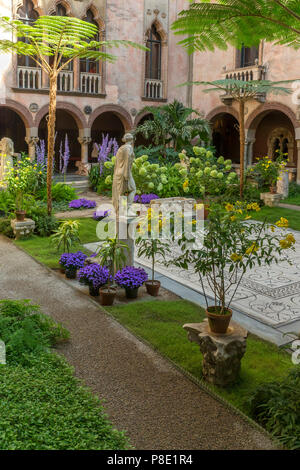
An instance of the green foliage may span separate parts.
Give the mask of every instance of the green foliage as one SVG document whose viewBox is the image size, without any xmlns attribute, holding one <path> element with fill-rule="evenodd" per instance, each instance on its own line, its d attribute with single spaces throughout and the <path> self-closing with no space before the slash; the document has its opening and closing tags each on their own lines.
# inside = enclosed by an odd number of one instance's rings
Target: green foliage
<svg viewBox="0 0 300 470">
<path fill-rule="evenodd" d="M 144 108 L 141 112 L 146 111 L 152 115 L 154 119 L 148 119 L 138 126 L 135 131 L 135 135 L 141 134 L 147 139 L 152 139 L 156 146 L 164 146 L 162 148 L 173 147 L 176 151 L 188 144 L 196 137 L 203 141 L 208 141 L 209 135 L 209 123 L 205 119 L 201 118 L 199 112 L 191 108 L 187 108 L 181 103 L 174 99 L 174 102 L 163 106 L 149 106 Z M 196 114 L 198 118 L 191 118 L 191 114 Z"/>
<path fill-rule="evenodd" d="M 32 353 L 36 354 L 47 349 L 59 341 L 68 339 L 69 335 L 67 331 L 60 325 L 53 322 L 51 318 L 42 314 L 38 306 L 32 304 L 28 301 L 24 300 L 18 301 L 2 300 L 0 303 L 0 339 L 5 342 L 7 360 L 9 364 L 17 364 L 28 365 L 28 356 Z"/>
<path fill-rule="evenodd" d="M 7 218 L 0 218 L 0 233 L 10 238 L 14 238 L 14 235 L 13 230 L 11 226 L 11 219 Z"/>
<path fill-rule="evenodd" d="M 278 438 L 281 443 L 288 448 L 293 450 L 300 449 L 300 366 L 297 366 L 281 381 L 268 382 L 260 385 L 253 393 L 250 399 L 250 409 L 252 417 L 260 423 L 271 433 Z"/>
<path fill-rule="evenodd" d="M 155 263 L 157 255 L 160 255 L 164 260 L 167 253 L 170 253 L 169 243 L 164 242 L 158 238 L 148 238 L 138 237 L 135 242 L 138 249 L 138 257 L 144 256 L 148 259 L 150 259 L 152 264 L 152 281 L 156 280 L 155 279 Z M 148 220 L 151 220 L 153 223 L 153 217 L 147 217 L 146 221 L 148 227 Z"/>
<path fill-rule="evenodd" d="M 51 352 L 50 347 L 60 341 L 66 341 L 70 335 L 61 325 L 57 324 L 47 316 L 42 314 L 38 306 L 31 305 L 28 301 L 0 301 L 0 338 L 6 343 L 7 365 L 0 368 L 0 450 L 94 450 L 126 449 L 128 444 L 124 434 L 113 429 L 106 416 L 99 400 L 73 376 L 73 370 L 63 358 Z"/>
<path fill-rule="evenodd" d="M 75 199 L 77 199 L 77 195 L 76 190 L 72 187 L 64 183 L 58 183 L 52 186 L 52 197 L 53 201 L 58 203 L 61 202 L 69 202 Z M 40 195 L 42 199 L 46 201 L 47 197 L 47 193 L 45 188 Z"/>
<path fill-rule="evenodd" d="M 45 205 L 39 201 L 37 201 L 33 198 L 27 197 L 25 208 L 27 216 L 33 220 L 36 224 L 35 229 L 36 234 L 43 237 L 51 235 L 58 227 L 59 223 L 58 220 L 51 214 L 49 217 L 47 209 Z"/>
<path fill-rule="evenodd" d="M 254 202 L 260 205 L 262 204 L 260 197 L 262 190 L 260 189 L 249 181 L 246 181 L 244 188 L 243 201 L 247 203 Z M 225 192 L 221 195 L 219 202 L 222 200 L 233 204 L 240 199 L 240 190 L 238 184 L 231 184 L 227 186 L 227 187 Z"/>
<path fill-rule="evenodd" d="M 270 189 L 270 186 L 275 186 L 277 181 L 279 178 L 280 173 L 285 167 L 287 163 L 283 155 L 279 155 L 276 159 L 272 160 L 271 158 L 267 156 L 259 159 L 257 164 L 248 170 L 248 174 L 252 177 L 258 182 L 259 186 L 268 186 Z"/>
<path fill-rule="evenodd" d="M 80 242 L 79 233 L 79 223 L 75 220 L 68 220 L 61 223 L 59 228 L 54 233 L 51 237 L 51 243 L 56 247 L 57 251 L 62 250 L 69 253 L 73 245 Z"/>
<path fill-rule="evenodd" d="M 229 44 L 240 49 L 242 45 L 249 46 L 258 45 L 261 40 L 292 46 L 296 48 L 300 47 L 300 6 L 298 0 L 247 0 L 247 2 L 238 0 L 219 0 L 212 3 L 206 1 L 201 3 L 194 3 L 187 9 L 181 12 L 178 19 L 173 24 L 172 28 L 176 34 L 187 36 L 179 42 L 191 52 L 195 50 L 214 50 L 215 47 L 225 50 Z"/>
<path fill-rule="evenodd" d="M 0 211 L 1 211 L 6 215 L 15 211 L 16 207 L 15 204 L 15 200 L 13 196 L 9 191 L 5 190 L 0 190 Z"/>
<path fill-rule="evenodd" d="M 118 237 L 113 238 L 107 238 L 101 245 L 97 257 L 99 257 L 101 265 L 109 267 L 113 280 L 116 273 L 120 269 L 124 267 L 126 263 L 126 253 L 129 249 L 127 245 L 118 239 Z"/>
<path fill-rule="evenodd" d="M 300 185 L 295 182 L 291 182 L 289 185 L 289 193 L 288 195 L 289 197 L 300 196 Z"/>
</svg>

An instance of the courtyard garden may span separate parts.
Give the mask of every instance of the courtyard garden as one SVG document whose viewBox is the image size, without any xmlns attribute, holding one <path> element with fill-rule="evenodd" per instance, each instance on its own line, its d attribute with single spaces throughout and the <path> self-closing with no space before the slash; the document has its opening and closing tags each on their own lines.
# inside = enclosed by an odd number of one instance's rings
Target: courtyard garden
<svg viewBox="0 0 300 470">
<path fill-rule="evenodd" d="M 224 157 L 213 142 L 211 124 L 201 112 L 178 101 L 144 107 L 140 112 L 152 118 L 143 120 L 121 139 L 104 132 L 94 140 L 81 136 L 86 154 L 78 167 L 88 181 L 89 190 L 80 191 L 70 179 L 70 140 L 67 133 L 61 141 L 57 156 L 56 109 L 59 77 L 73 61 L 115 61 L 115 56 L 107 51 L 120 46 L 147 53 L 147 48 L 128 40 L 101 41 L 95 22 L 84 22 L 74 16 L 44 16 L 27 23 L 2 17 L 1 23 L 5 30 L 16 32 L 17 40 L 0 40 L 0 49 L 31 57 L 49 80 L 49 109 L 46 140 L 36 138 L 34 152 L 15 154 L 11 138 L 1 139 L 0 172 L 0 251 L 1 255 L 0 348 L 0 450 L 123 450 L 151 448 L 219 448 L 300 450 L 299 284 L 300 248 L 300 187 L 293 179 L 286 144 L 249 163 L 246 157 L 246 106 L 249 102 L 272 94 L 285 96 L 293 93 L 288 81 L 223 79 L 188 83 L 184 86 L 206 86 L 204 93 L 220 92 L 235 105 L 238 125 L 239 161 Z M 195 26 L 199 4 L 194 4 L 172 26 L 179 33 L 189 33 L 183 46 L 204 50 L 223 40 L 225 28 L 217 22 L 210 38 L 207 17 L 201 17 L 205 39 Z M 270 28 L 269 39 L 286 42 Z M 94 110 L 86 105 L 84 113 L 88 115 Z M 290 35 L 287 43 L 298 42 Z M 261 25 L 256 36 L 261 39 Z"/>
</svg>

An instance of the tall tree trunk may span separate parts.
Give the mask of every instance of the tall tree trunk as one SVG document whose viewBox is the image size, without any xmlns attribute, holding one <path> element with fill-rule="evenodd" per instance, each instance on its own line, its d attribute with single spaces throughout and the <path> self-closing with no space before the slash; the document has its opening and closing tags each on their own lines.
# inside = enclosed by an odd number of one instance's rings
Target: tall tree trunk
<svg viewBox="0 0 300 470">
<path fill-rule="evenodd" d="M 57 75 L 53 74 L 50 78 L 49 108 L 48 123 L 48 151 L 47 174 L 47 206 L 48 214 L 51 215 L 52 211 L 52 189 L 53 167 L 53 162 L 55 146 L 55 134 L 56 112 L 57 83 Z"/>
<path fill-rule="evenodd" d="M 244 171 L 245 149 L 245 104 L 243 100 L 239 100 L 239 116 L 240 138 L 240 196 L 241 200 L 243 198 L 244 184 Z"/>
</svg>

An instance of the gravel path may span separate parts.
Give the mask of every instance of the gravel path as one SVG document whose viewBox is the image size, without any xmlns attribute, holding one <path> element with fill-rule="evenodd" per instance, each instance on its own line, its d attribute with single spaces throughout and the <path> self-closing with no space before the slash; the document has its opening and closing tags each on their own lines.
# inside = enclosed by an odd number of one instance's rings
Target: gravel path
<svg viewBox="0 0 300 470">
<path fill-rule="evenodd" d="M 0 298 L 20 299 L 27 298 L 40 305 L 45 312 L 64 325 L 71 333 L 71 341 L 59 349 L 75 368 L 76 373 L 96 394 L 105 399 L 105 406 L 111 420 L 117 428 L 126 430 L 134 447 L 138 449 L 168 449 L 272 449 L 273 445 L 269 438 L 190 381 L 153 350 L 142 343 L 106 314 L 89 298 L 63 281 L 59 277 L 36 262 L 7 239 L 0 237 Z"/>
</svg>

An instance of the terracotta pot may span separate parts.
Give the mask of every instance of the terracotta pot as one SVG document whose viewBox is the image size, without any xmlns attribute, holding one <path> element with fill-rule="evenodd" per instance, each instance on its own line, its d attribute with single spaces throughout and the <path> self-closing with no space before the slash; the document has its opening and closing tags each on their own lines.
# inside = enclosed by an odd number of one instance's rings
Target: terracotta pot
<svg viewBox="0 0 300 470">
<path fill-rule="evenodd" d="M 228 328 L 232 317 L 232 311 L 231 309 L 227 309 L 227 313 L 225 314 L 219 314 L 214 312 L 220 307 L 215 307 L 213 306 L 208 308 L 206 311 L 211 332 L 213 333 L 222 334 L 226 334 Z"/>
<path fill-rule="evenodd" d="M 59 270 L 61 274 L 65 274 L 65 270 L 66 272 L 65 268 L 60 268 Z"/>
<path fill-rule="evenodd" d="M 161 286 L 161 285 L 160 281 L 153 280 L 155 281 L 150 280 L 148 281 L 145 282 L 145 283 L 148 294 L 155 297 L 158 296 L 159 290 Z"/>
<path fill-rule="evenodd" d="M 23 222 L 25 219 L 26 215 L 26 211 L 16 211 L 16 220 L 20 222 Z"/>
<path fill-rule="evenodd" d="M 270 193 L 272 194 L 276 194 L 277 192 L 277 187 L 272 185 L 271 187 L 270 185 Z"/>
<path fill-rule="evenodd" d="M 139 288 L 138 287 L 136 288 L 127 288 L 129 287 L 125 288 L 126 296 L 126 298 L 131 299 L 136 299 L 138 296 L 138 292 Z"/>
<path fill-rule="evenodd" d="M 76 279 L 77 270 L 75 269 L 66 269 L 65 271 L 65 275 L 67 279 Z"/>
<path fill-rule="evenodd" d="M 93 287 L 95 286 L 90 285 L 89 288 L 89 292 L 90 296 L 97 297 L 100 295 L 99 292 L 99 287 L 97 288 Z"/>
<path fill-rule="evenodd" d="M 106 306 L 112 306 L 114 302 L 116 296 L 117 290 L 114 288 L 109 288 L 109 289 L 106 287 L 100 289 L 100 297 L 101 305 Z"/>
</svg>

